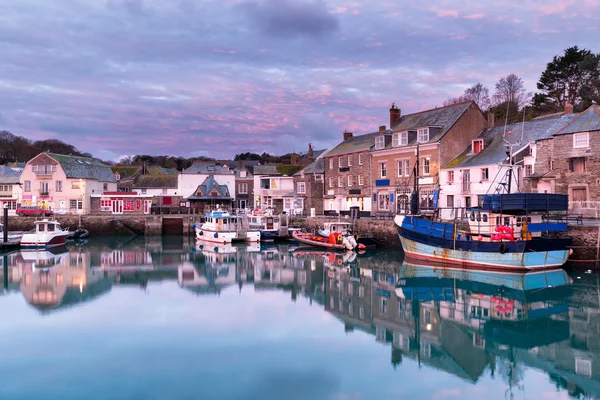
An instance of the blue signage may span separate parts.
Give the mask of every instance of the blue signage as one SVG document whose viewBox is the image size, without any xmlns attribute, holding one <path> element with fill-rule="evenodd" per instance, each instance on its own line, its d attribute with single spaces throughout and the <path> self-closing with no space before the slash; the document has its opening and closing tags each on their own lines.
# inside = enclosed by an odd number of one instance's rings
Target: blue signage
<svg viewBox="0 0 600 400">
<path fill-rule="evenodd" d="M 383 297 L 390 298 L 391 296 L 390 292 L 386 290 L 380 289 L 376 289 L 376 295 L 380 297 Z"/>
<path fill-rule="evenodd" d="M 390 193 L 390 202 L 393 202 L 394 200 L 394 194 L 392 193 Z"/>
<path fill-rule="evenodd" d="M 439 192 L 439 191 L 437 188 L 433 193 L 433 206 L 434 208 L 438 208 Z"/>
<path fill-rule="evenodd" d="M 379 187 L 380 186 L 389 186 L 390 184 L 390 180 L 388 179 L 380 179 L 375 181 L 375 185 Z"/>
</svg>

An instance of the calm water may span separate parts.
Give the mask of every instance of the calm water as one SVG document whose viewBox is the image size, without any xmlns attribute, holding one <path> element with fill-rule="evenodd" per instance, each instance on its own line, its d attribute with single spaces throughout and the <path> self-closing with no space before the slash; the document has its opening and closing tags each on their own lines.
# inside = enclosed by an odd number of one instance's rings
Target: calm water
<svg viewBox="0 0 600 400">
<path fill-rule="evenodd" d="M 94 240 L 49 252 L 14 253 L 1 258 L 5 292 L 0 298 L 0 399 L 480 399 L 513 398 L 546 399 L 589 398 L 600 396 L 600 345 L 599 290 L 597 276 L 584 269 L 528 275 L 505 275 L 463 272 L 406 264 L 398 252 L 374 252 L 354 257 L 304 251 L 292 245 L 237 247 L 197 247 L 179 239 Z"/>
</svg>

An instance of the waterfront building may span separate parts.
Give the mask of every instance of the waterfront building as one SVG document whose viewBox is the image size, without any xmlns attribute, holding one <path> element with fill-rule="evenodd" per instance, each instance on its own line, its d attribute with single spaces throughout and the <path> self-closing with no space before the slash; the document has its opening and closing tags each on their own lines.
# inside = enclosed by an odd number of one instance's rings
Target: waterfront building
<svg viewBox="0 0 600 400">
<path fill-rule="evenodd" d="M 9 215 L 14 215 L 18 205 L 20 202 L 22 192 L 20 184 L 20 173 L 6 166 L 0 165 L 0 211 L 7 207 L 9 211 Z"/>
<path fill-rule="evenodd" d="M 393 105 L 390 111 L 390 130 L 384 129 L 372 135 L 369 145 L 372 158 L 372 176 L 370 180 L 373 184 L 372 198 L 374 203 L 373 214 L 382 215 L 403 214 L 409 212 L 409 200 L 415 178 L 414 169 L 418 160 L 417 178 L 419 183 L 421 207 L 434 207 L 434 191 L 439 185 L 439 171 L 441 166 L 449 162 L 467 146 L 471 144 L 472 139 L 486 127 L 486 118 L 474 102 L 470 101 L 405 115 L 401 115 L 401 110 Z"/>
<path fill-rule="evenodd" d="M 362 215 L 370 215 L 372 208 L 372 163 L 371 156 L 369 151 L 373 145 L 373 138 L 377 132 L 354 136 L 352 132 L 344 132 L 342 142 L 328 152 L 324 157 L 324 188 L 323 205 L 324 213 L 336 213 L 349 214 L 351 207 L 357 207 Z M 382 126 L 379 131 L 384 131 L 386 126 Z"/>
<path fill-rule="evenodd" d="M 541 166 L 536 162 L 540 157 L 545 158 L 546 149 L 539 150 L 539 143 L 552 139 L 555 133 L 575 118 L 573 114 L 560 113 L 551 116 L 538 118 L 523 123 L 495 126 L 491 124 L 483 130 L 464 147 L 461 152 L 443 166 L 439 179 L 441 218 L 447 220 L 463 216 L 466 209 L 481 204 L 484 194 L 503 193 L 531 192 L 531 185 L 526 182 L 541 172 Z M 510 183 L 508 173 L 510 164 L 508 154 L 512 154 L 512 169 Z M 555 193 L 551 189 L 548 193 Z"/>
<path fill-rule="evenodd" d="M 592 216 L 598 217 L 597 211 L 600 200 L 600 181 L 598 177 L 600 173 L 600 108 L 595 104 L 590 107 L 570 120 L 567 124 L 554 132 L 550 137 L 537 140 L 535 144 L 535 161 L 525 174 L 525 185 L 531 192 L 568 194 L 572 211 L 586 211 L 591 208 Z M 567 116 L 572 110 L 572 106 L 568 103 L 565 108 Z"/>
<path fill-rule="evenodd" d="M 196 189 L 192 195 L 186 198 L 190 202 L 190 207 L 201 213 L 206 213 L 220 207 L 226 210 L 230 210 L 234 200 L 229 191 L 228 185 L 223 184 L 219 184 L 213 175 L 209 175 Z"/>
<path fill-rule="evenodd" d="M 240 163 L 237 167 L 234 168 L 235 176 L 235 184 L 236 188 L 235 195 L 235 208 L 242 210 L 247 209 L 254 209 L 254 179 L 253 175 L 248 168 Z"/>
<path fill-rule="evenodd" d="M 117 185 L 115 177 L 110 167 L 93 158 L 58 154 L 45 152 L 40 154 L 29 161 L 20 176 L 20 182 L 23 191 L 21 203 L 26 206 L 35 206 L 52 210 L 56 213 L 80 213 L 85 214 L 90 212 L 90 199 L 92 195 L 102 193 L 106 191 L 113 192 L 117 190 Z"/>
<path fill-rule="evenodd" d="M 172 169 L 159 167 L 145 168 L 136 176 L 131 185 L 131 191 L 143 195 L 151 195 L 154 205 L 164 208 L 179 207 L 183 197 L 179 194 L 178 181 L 178 172 Z"/>
<path fill-rule="evenodd" d="M 143 194 L 132 192 L 104 191 L 106 192 L 91 194 L 90 199 L 89 213 L 92 215 L 139 215 L 150 214 L 153 201 L 153 194 Z"/>
<path fill-rule="evenodd" d="M 294 174 L 294 181 L 296 197 L 298 206 L 301 204 L 302 214 L 307 215 L 323 215 L 323 201 L 325 181 L 324 175 L 325 169 L 325 161 L 324 156 L 328 153 L 324 150 L 318 158 L 300 171 Z"/>
<path fill-rule="evenodd" d="M 302 209 L 301 199 L 297 199 L 294 189 L 294 177 L 280 173 L 276 165 L 258 165 L 254 167 L 254 185 L 255 207 L 263 209 L 273 209 L 276 214 L 280 213 L 284 211 L 288 213 L 294 213 L 298 210 Z"/>
<path fill-rule="evenodd" d="M 204 185 L 211 176 L 217 185 L 225 185 L 230 198 L 223 206 L 231 206 L 232 195 L 235 191 L 236 179 L 234 170 L 230 168 L 227 164 L 223 164 L 212 162 L 197 162 L 183 171 L 178 176 L 178 192 L 184 199 L 188 199 L 192 196 L 198 196 L 199 186 Z M 214 205 L 220 205 L 215 203 Z"/>
</svg>

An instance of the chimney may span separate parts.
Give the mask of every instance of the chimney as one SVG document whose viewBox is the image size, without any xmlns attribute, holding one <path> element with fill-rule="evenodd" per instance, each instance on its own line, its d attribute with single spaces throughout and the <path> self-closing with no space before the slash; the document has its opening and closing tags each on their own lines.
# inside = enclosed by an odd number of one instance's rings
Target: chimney
<svg viewBox="0 0 600 400">
<path fill-rule="evenodd" d="M 238 168 L 242 168 L 242 160 L 238 160 Z"/>
<path fill-rule="evenodd" d="M 308 150 L 307 157 L 311 159 L 315 158 L 314 157 L 314 153 L 313 150 L 312 145 L 310 142 L 308 146 Z"/>
<path fill-rule="evenodd" d="M 379 132 L 382 132 L 386 130 L 386 126 L 384 125 L 380 126 L 379 127 Z"/>
<path fill-rule="evenodd" d="M 495 117 L 494 113 L 490 110 L 487 114 L 487 128 L 490 129 L 494 127 L 495 123 Z"/>
<path fill-rule="evenodd" d="M 390 129 L 392 129 L 401 116 L 401 110 L 395 106 L 395 103 L 393 103 L 389 111 L 390 113 Z"/>
<path fill-rule="evenodd" d="M 573 114 L 573 106 L 568 100 L 564 107 L 564 113 L 568 115 L 571 114 Z"/>
<path fill-rule="evenodd" d="M 353 133 L 352 132 L 344 131 L 343 136 L 343 141 L 347 141 L 349 139 L 353 137 Z"/>
</svg>

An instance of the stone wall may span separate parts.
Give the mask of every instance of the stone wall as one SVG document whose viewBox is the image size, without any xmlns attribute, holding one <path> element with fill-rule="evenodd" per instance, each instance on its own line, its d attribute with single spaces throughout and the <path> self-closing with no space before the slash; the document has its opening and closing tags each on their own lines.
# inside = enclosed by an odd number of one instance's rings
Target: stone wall
<svg viewBox="0 0 600 400">
<path fill-rule="evenodd" d="M 369 151 L 358 151 L 356 152 L 342 155 L 326 156 L 325 159 L 324 189 L 326 194 L 332 191 L 334 196 L 346 198 L 351 197 L 355 198 L 364 197 L 368 198 L 372 196 L 372 171 L 371 156 Z M 352 175 L 352 186 L 348 187 L 348 176 Z M 350 190 L 360 190 L 361 194 L 350 194 Z M 338 186 L 338 177 L 342 177 L 342 185 Z M 359 176 L 362 176 L 362 185 L 359 185 Z M 333 168 L 330 168 L 330 160 L 333 159 Z M 359 165 L 359 157 L 363 163 Z M 333 185 L 330 185 L 330 177 L 332 180 Z M 349 156 L 351 165 L 348 165 Z M 340 157 L 342 166 L 340 168 Z"/>
<path fill-rule="evenodd" d="M 324 175 L 322 174 L 306 174 L 303 176 L 298 175 L 294 176 L 294 185 L 296 189 L 296 196 L 303 199 L 303 213 L 306 215 L 310 215 L 311 208 L 315 208 L 316 215 L 323 215 L 323 195 L 324 181 L 323 183 Z M 297 190 L 297 182 L 305 182 L 305 194 L 299 194 Z M 321 181 L 316 181 L 316 175 L 321 176 Z"/>
<path fill-rule="evenodd" d="M 401 249 L 401 245 L 394 222 L 390 220 L 383 221 L 375 220 L 359 219 L 357 222 L 357 231 L 359 236 L 368 236 L 372 237 L 379 242 L 382 248 L 395 248 L 399 250 Z M 308 218 L 304 219 L 293 219 L 293 225 L 304 228 L 310 232 L 322 229 L 324 222 L 332 222 L 332 219 L 320 218 Z"/>
<path fill-rule="evenodd" d="M 599 232 L 600 227 L 596 226 L 569 226 L 569 230 L 566 232 L 559 232 L 553 233 L 553 237 L 569 237 L 573 239 L 573 250 L 574 252 L 570 259 L 577 260 L 593 260 L 597 259 L 597 248 Z"/>
<path fill-rule="evenodd" d="M 146 220 L 153 218 L 159 218 L 162 222 L 162 217 L 150 216 L 133 216 L 129 217 L 125 216 L 112 217 L 90 216 L 81 216 L 81 223 L 83 227 L 89 231 L 91 236 L 113 236 L 141 234 L 161 234 L 161 228 L 156 231 L 146 231 Z M 18 217 L 9 217 L 8 228 L 11 231 L 28 231 L 34 228 L 34 222 L 38 219 L 34 217 Z M 73 231 L 77 229 L 79 223 L 79 219 L 77 215 L 67 215 L 63 216 L 56 216 L 55 219 L 60 222 L 62 227 Z"/>
</svg>

